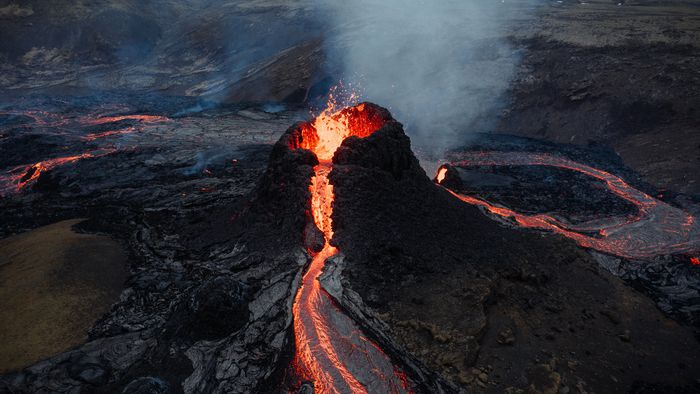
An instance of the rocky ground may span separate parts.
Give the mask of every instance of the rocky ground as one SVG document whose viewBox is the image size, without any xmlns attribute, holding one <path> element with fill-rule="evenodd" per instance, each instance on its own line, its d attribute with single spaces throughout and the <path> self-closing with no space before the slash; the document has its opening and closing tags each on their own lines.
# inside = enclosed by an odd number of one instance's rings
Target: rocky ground
<svg viewBox="0 0 700 394">
<path fill-rule="evenodd" d="M 525 26 L 513 34 L 514 40 L 526 48 L 520 69 L 512 88 L 511 103 L 507 106 L 498 131 L 560 142 L 580 144 L 600 144 L 613 148 L 627 164 L 657 187 L 694 195 L 700 194 L 700 180 L 697 169 L 700 164 L 700 136 L 698 123 L 700 103 L 699 47 L 700 37 L 700 3 L 692 1 L 678 2 L 627 1 L 621 2 L 599 1 L 583 2 L 565 1 L 558 5 L 544 8 L 536 23 Z"/>
<path fill-rule="evenodd" d="M 146 3 L 129 0 L 116 0 L 102 3 L 62 1 L 47 3 L 40 1 L 0 1 L 0 21 L 3 26 L 3 38 L 0 47 L 0 92 L 14 96 L 29 89 L 55 94 L 84 94 L 107 91 L 155 92 L 229 102 L 250 101 L 275 101 L 302 102 L 311 86 L 315 84 L 323 57 L 320 48 L 319 31 L 312 17 L 312 7 L 309 1 L 235 1 L 227 2 L 162 0 Z"/>
<path fill-rule="evenodd" d="M 3 142 L 8 168 L 27 161 L 16 146 L 29 143 L 48 157 L 91 151 L 109 152 L 50 169 L 20 190 L 6 193 L 2 200 L 5 235 L 65 218 L 88 217 L 79 227 L 81 231 L 106 233 L 121 241 L 130 253 L 130 275 L 117 303 L 91 327 L 87 343 L 3 377 L 4 390 L 113 391 L 117 390 L 206 391 L 243 392 L 282 385 L 293 349 L 291 333 L 291 303 L 308 258 L 303 246 L 309 200 L 308 184 L 315 160 L 307 151 L 290 151 L 284 139 L 273 146 L 282 130 L 304 114 L 294 112 L 268 113 L 257 107 L 228 107 L 174 118 L 192 103 L 164 101 L 146 111 L 164 117 L 152 123 L 144 120 L 116 120 L 96 125 L 91 119 L 113 118 L 136 109 L 98 105 L 87 112 L 88 116 L 59 100 L 54 105 L 53 124 L 33 116 L 6 115 Z M 323 285 L 397 363 L 403 366 L 418 389 L 456 391 L 460 387 L 498 391 L 509 389 L 601 391 L 671 387 L 675 390 L 694 390 L 698 343 L 691 330 L 664 316 L 652 301 L 607 272 L 593 258 L 565 239 L 502 226 L 472 206 L 467 206 L 430 181 L 416 159 L 401 128 L 395 125 L 366 139 L 347 140 L 336 155 L 331 181 L 335 186 L 334 242 L 346 256 Z M 83 138 L 103 131 L 130 131 L 87 139 Z M 80 104 L 91 109 L 90 100 Z"/>
<path fill-rule="evenodd" d="M 276 143 L 286 129 L 309 114 L 298 103 L 310 104 L 329 84 L 322 42 L 307 2 L 248 1 L 242 2 L 160 1 L 155 2 L 109 1 L 96 13 L 92 2 L 0 2 L 1 35 L 12 34 L 12 40 L 0 40 L 0 230 L 2 252 L 15 256 L 25 252 L 10 237 L 67 219 L 88 218 L 70 231 L 111 238 L 129 255 L 125 285 L 111 287 L 120 296 L 95 303 L 108 312 L 90 317 L 87 339 L 37 351 L 43 361 L 27 360 L 0 377 L 0 392 L 225 392 L 276 391 L 289 383 L 289 363 L 293 350 L 291 303 L 309 256 L 304 247 L 309 183 L 314 157 Z M 424 391 L 525 392 L 697 392 L 700 346 L 697 337 L 697 278 L 685 255 L 660 257 L 654 272 L 578 248 L 571 240 L 494 221 L 478 209 L 458 201 L 426 176 L 402 130 L 393 128 L 364 140 L 347 141 L 331 175 L 336 195 L 333 242 L 344 254 L 330 263 L 322 282 L 325 289 Z M 473 137 L 469 149 L 533 146 L 601 166 L 676 207 L 691 209 L 698 194 L 698 133 L 697 48 L 700 20 L 696 2 L 562 2 L 543 5 L 536 23 L 524 12 L 507 36 L 523 50 L 522 65 L 495 131 L 555 142 L 551 144 L 505 137 Z M 595 214 L 626 215 L 635 209 L 579 176 L 548 170 L 481 168 L 460 173 L 470 192 L 525 212 L 556 212 L 576 222 Z M 51 160 L 89 154 L 59 165 Z M 95 295 L 87 285 L 78 296 Z M 13 272 L 0 264 L 0 277 Z M 46 314 L 40 324 L 56 323 Z"/>
<path fill-rule="evenodd" d="M 119 391 L 133 381 L 128 393 L 158 386 L 166 390 L 200 390 L 249 391 L 279 368 L 275 361 L 287 344 L 287 329 L 291 321 L 290 302 L 295 282 L 307 259 L 298 242 L 306 217 L 278 193 L 258 204 L 248 198 L 266 169 L 272 143 L 295 118 L 290 113 L 275 115 L 252 109 L 237 109 L 171 120 L 154 125 L 142 125 L 135 134 L 112 136 L 98 143 L 114 147 L 112 154 L 78 161 L 44 173 L 25 190 L 3 196 L 3 233 L 9 234 L 64 218 L 85 217 L 90 219 L 80 225 L 81 231 L 106 233 L 120 241 L 129 252 L 129 275 L 118 302 L 91 329 L 87 343 L 3 379 L 3 389 L 75 391 L 81 387 L 85 390 Z M 17 153 L 12 141 L 32 140 L 38 151 L 51 136 L 47 129 L 34 130 L 31 125 L 14 124 L 7 131 L 3 149 Z M 64 143 L 57 150 L 79 151 L 92 143 L 78 138 L 94 131 L 94 127 L 64 126 L 60 131 Z M 211 367 L 229 370 L 209 381 Z M 77 114 L 64 107 L 62 114 L 69 118 Z M 123 122 L 108 128 L 128 128 Z M 244 213 L 256 210 L 253 219 Z M 300 193 L 308 193 L 304 182 Z M 177 105 L 170 113 L 183 109 Z M 221 361 L 228 365 L 215 367 Z"/>
<path fill-rule="evenodd" d="M 388 141 L 373 141 L 357 145 L 350 159 L 337 164 L 332 175 L 336 196 L 336 242 L 347 257 L 344 264 L 348 287 L 355 289 L 370 308 L 386 321 L 398 342 L 431 369 L 474 392 L 644 392 L 648 390 L 691 392 L 698 389 L 694 372 L 699 361 L 689 348 L 700 347 L 693 331 L 665 317 L 653 302 L 604 269 L 592 257 L 564 239 L 531 231 L 516 231 L 485 218 L 477 208 L 463 204 L 430 182 L 405 151 Z"/>
</svg>

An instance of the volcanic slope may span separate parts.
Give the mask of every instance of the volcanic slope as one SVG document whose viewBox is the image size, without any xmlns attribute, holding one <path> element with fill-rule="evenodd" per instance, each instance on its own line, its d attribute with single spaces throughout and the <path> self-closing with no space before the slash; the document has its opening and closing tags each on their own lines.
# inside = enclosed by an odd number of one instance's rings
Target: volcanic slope
<svg viewBox="0 0 700 394">
<path fill-rule="evenodd" d="M 346 254 L 342 279 L 345 289 L 338 299 L 347 307 L 355 290 L 378 317 L 386 321 L 395 340 L 425 364 L 453 382 L 477 392 L 503 392 L 509 388 L 552 393 L 564 388 L 600 392 L 642 391 L 646 389 L 661 389 L 679 392 L 697 390 L 696 373 L 700 365 L 700 345 L 691 330 L 663 316 L 653 302 L 602 269 L 588 254 L 567 239 L 543 233 L 508 228 L 486 217 L 478 208 L 463 203 L 430 181 L 411 152 L 409 139 L 395 123 L 364 139 L 348 138 L 336 153 L 330 179 L 335 191 L 333 243 Z"/>
</svg>

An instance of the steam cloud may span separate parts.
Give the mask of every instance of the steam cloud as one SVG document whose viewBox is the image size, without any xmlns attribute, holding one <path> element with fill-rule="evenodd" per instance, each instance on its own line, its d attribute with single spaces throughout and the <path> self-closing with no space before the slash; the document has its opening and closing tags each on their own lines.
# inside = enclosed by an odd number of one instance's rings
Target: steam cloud
<svg viewBox="0 0 700 394">
<path fill-rule="evenodd" d="M 486 131 L 493 126 L 518 62 L 518 52 L 505 40 L 507 25 L 515 14 L 531 9 L 520 2 L 477 0 L 381 0 L 358 0 L 347 2 L 317 0 L 328 23 L 326 44 L 331 68 L 341 75 L 344 81 L 361 87 L 364 98 L 390 108 L 397 119 L 404 122 L 416 145 L 437 154 L 446 148 L 453 147 L 466 139 L 470 131 Z"/>
</svg>

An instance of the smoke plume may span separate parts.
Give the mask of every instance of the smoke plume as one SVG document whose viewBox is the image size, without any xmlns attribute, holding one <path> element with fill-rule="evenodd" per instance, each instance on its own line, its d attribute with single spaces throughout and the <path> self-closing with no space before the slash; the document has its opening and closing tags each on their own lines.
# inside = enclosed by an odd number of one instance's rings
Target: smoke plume
<svg viewBox="0 0 700 394">
<path fill-rule="evenodd" d="M 488 131 L 495 121 L 519 59 L 518 53 L 506 40 L 508 25 L 514 15 L 530 8 L 519 2 L 476 0 L 441 0 L 437 1 L 417 0 L 357 0 L 349 2 L 318 1 L 327 24 L 326 50 L 329 54 L 329 67 L 345 81 L 361 87 L 362 97 L 390 108 L 396 117 L 402 121 L 418 147 L 437 153 L 448 147 L 453 147 L 467 138 L 470 131 Z"/>
</svg>

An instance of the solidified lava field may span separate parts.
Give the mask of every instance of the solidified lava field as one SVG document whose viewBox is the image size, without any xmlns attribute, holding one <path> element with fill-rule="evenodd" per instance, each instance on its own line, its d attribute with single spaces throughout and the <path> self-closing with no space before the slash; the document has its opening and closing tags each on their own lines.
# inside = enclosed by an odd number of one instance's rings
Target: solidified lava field
<svg viewBox="0 0 700 394">
<path fill-rule="evenodd" d="M 61 138 L 61 152 L 31 164 L 21 157 L 7 160 L 3 202 L 6 232 L 70 217 L 89 217 L 76 231 L 106 233 L 120 240 L 133 257 L 126 289 L 108 312 L 90 329 L 87 343 L 2 378 L 5 389 L 34 391 L 43 389 L 162 390 L 180 386 L 186 391 L 306 390 L 352 392 L 451 392 L 484 388 L 486 381 L 498 392 L 514 386 L 521 375 L 543 390 L 553 385 L 587 385 L 608 391 L 624 387 L 692 389 L 699 348 L 691 327 L 697 326 L 698 273 L 689 258 L 697 248 L 693 216 L 682 208 L 655 198 L 650 187 L 631 179 L 629 184 L 612 173 L 628 173 L 612 155 L 518 138 L 486 136 L 446 156 L 450 159 L 431 180 L 421 167 L 400 124 L 383 108 L 364 103 L 345 109 L 331 106 L 312 121 L 281 129 L 298 119 L 295 113 L 270 114 L 251 106 L 176 118 L 164 110 L 157 115 L 109 108 L 87 114 L 31 114 L 5 127 L 8 141 L 32 139 L 39 148 Z M 213 151 L 205 144 L 215 138 L 227 141 L 228 151 Z M 615 380 L 600 376 L 596 365 L 610 365 Z M 229 134 L 223 125 L 249 130 L 244 134 Z M 550 169 L 579 172 L 578 176 L 565 176 Z M 95 139 L 96 130 L 115 131 Z M 214 118 L 219 129 L 205 131 Z M 596 211 L 593 206 L 605 203 L 609 209 Z M 663 350 L 668 358 L 649 357 Z"/>
<path fill-rule="evenodd" d="M 0 333 L 0 393 L 549 393 L 700 393 L 700 197 L 697 193 L 698 39 L 700 19 L 697 2 L 604 1 L 518 2 L 363 2 L 357 6 L 309 1 L 186 2 L 180 1 L 30 2 L 0 1 L 0 29 L 10 37 L 0 41 Z"/>
</svg>

